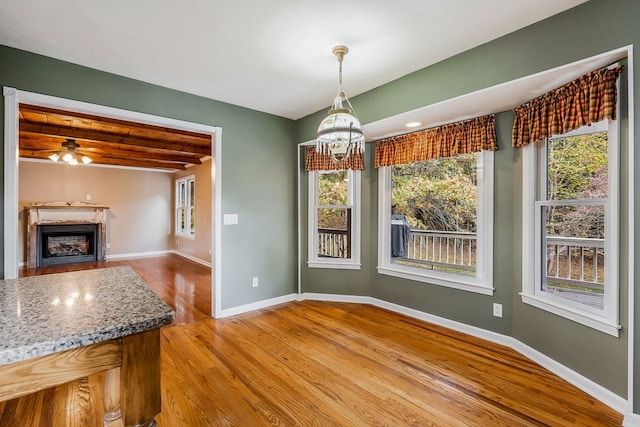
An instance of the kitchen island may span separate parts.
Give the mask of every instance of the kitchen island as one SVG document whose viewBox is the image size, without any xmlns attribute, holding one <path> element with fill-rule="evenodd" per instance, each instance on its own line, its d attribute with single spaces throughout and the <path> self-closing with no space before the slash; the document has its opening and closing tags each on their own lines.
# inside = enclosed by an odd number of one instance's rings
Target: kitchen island
<svg viewBox="0 0 640 427">
<path fill-rule="evenodd" d="M 175 316 L 171 308 L 158 297 L 130 267 L 114 267 L 100 269 L 45 275 L 0 281 L 0 402 L 15 398 L 101 372 L 106 371 L 104 397 L 106 425 L 123 421 L 124 425 L 155 426 L 154 418 L 160 411 L 160 327 L 170 324 Z"/>
</svg>

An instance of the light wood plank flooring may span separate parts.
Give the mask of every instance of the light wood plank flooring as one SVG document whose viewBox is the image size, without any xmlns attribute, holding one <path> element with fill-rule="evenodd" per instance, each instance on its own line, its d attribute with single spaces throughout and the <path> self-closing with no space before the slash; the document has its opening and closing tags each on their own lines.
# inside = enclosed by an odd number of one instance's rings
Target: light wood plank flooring
<svg viewBox="0 0 640 427">
<path fill-rule="evenodd" d="M 175 322 L 162 330 L 162 412 L 157 418 L 159 426 L 554 426 L 620 426 L 622 416 L 534 363 L 507 348 L 368 305 L 306 301 L 290 303 L 219 320 L 208 318 L 208 301 L 210 270 L 178 257 L 170 256 L 143 260 L 132 260 L 131 264 L 153 289 L 180 313 Z M 98 375 L 0 405 L 0 426 L 100 426 L 103 375 Z M 25 417 L 17 424 L 16 413 Z"/>
</svg>

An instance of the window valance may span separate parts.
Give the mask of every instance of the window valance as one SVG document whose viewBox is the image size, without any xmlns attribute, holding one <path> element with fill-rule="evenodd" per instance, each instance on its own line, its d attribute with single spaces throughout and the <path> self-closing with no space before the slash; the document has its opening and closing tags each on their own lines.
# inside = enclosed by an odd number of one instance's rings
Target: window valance
<svg viewBox="0 0 640 427">
<path fill-rule="evenodd" d="M 497 150 L 494 114 L 463 121 L 380 140 L 376 143 L 375 156 L 375 167 L 380 167 L 410 163 L 467 153 L 478 152 L 482 150 Z"/>
<path fill-rule="evenodd" d="M 349 169 L 358 170 L 363 170 L 364 168 L 363 153 L 353 153 L 345 160 L 339 163 L 333 161 L 330 154 L 316 153 L 315 145 L 306 147 L 305 166 L 306 171 L 333 170 L 345 170 Z"/>
<path fill-rule="evenodd" d="M 616 81 L 624 66 L 617 67 L 600 69 L 584 75 L 563 86 L 553 90 L 514 109 L 515 116 L 512 135 L 512 143 L 514 147 L 522 147 L 554 135 L 562 134 L 605 119 L 615 119 L 617 91 Z"/>
</svg>

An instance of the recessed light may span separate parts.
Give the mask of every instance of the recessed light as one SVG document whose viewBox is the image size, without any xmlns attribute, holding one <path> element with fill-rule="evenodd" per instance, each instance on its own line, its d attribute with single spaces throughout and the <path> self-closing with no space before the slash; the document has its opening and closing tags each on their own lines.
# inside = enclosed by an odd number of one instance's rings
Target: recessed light
<svg viewBox="0 0 640 427">
<path fill-rule="evenodd" d="M 411 128 L 420 126 L 422 124 L 419 122 L 409 122 L 411 123 L 407 123 L 406 126 L 407 127 Z"/>
</svg>

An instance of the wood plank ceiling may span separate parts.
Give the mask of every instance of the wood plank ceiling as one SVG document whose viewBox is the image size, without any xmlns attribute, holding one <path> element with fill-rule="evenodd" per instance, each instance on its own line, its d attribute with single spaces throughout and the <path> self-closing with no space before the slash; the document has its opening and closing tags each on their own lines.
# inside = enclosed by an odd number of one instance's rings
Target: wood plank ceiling
<svg viewBox="0 0 640 427">
<path fill-rule="evenodd" d="M 76 150 L 79 155 L 85 155 L 91 158 L 93 164 L 172 170 L 183 170 L 192 165 L 198 165 L 211 156 L 211 139 L 210 135 L 84 114 L 24 104 L 19 105 L 19 157 L 29 159 L 43 159 L 49 161 L 48 156 L 54 153 L 67 152 L 61 146 L 69 139 L 74 140 L 79 146 Z"/>
</svg>

